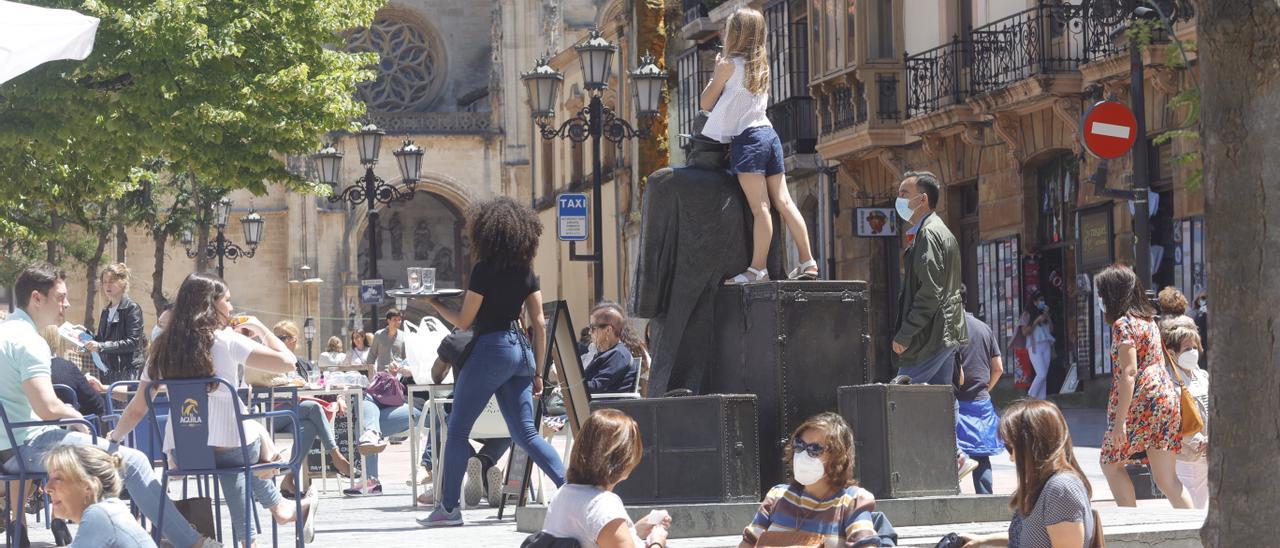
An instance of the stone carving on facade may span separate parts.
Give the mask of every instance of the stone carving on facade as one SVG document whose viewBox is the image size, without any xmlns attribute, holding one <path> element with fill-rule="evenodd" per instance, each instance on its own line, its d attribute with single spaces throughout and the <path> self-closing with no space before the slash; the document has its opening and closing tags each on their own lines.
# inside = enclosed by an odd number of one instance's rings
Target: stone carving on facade
<svg viewBox="0 0 1280 548">
<path fill-rule="evenodd" d="M 1071 145 L 1074 153 L 1078 156 L 1082 150 L 1079 132 L 1082 115 L 1080 101 L 1079 97 L 1058 97 L 1052 104 L 1053 111 L 1056 117 L 1066 126 L 1073 137 Z"/>
<path fill-rule="evenodd" d="M 458 280 L 458 274 L 456 270 L 454 258 L 454 249 L 448 246 L 443 246 L 436 250 L 434 256 L 430 262 L 430 266 L 436 269 L 436 280 L 441 280 L 454 281 Z"/>
<path fill-rule="evenodd" d="M 970 146 L 981 147 L 985 146 L 985 137 L 984 132 L 985 124 L 975 123 L 966 123 L 963 130 L 960 134 L 962 141 Z"/>
<path fill-rule="evenodd" d="M 895 148 L 887 147 L 877 151 L 877 157 L 884 167 L 896 176 L 899 176 L 908 171 L 907 163 Z"/>
<path fill-rule="evenodd" d="M 425 110 L 439 96 L 446 78 L 446 67 L 443 43 L 428 25 L 413 13 L 403 9 L 385 9 L 380 11 L 369 27 L 355 30 L 346 36 L 346 50 L 353 52 L 370 52 L 379 54 L 378 73 L 375 81 L 358 84 L 358 94 L 372 112 L 411 112 Z"/>
<path fill-rule="evenodd" d="M 427 261 L 431 260 L 432 249 L 435 245 L 432 239 L 432 235 L 429 224 L 425 219 L 418 220 L 414 229 L 413 255 L 415 261 Z"/>
<path fill-rule="evenodd" d="M 925 153 L 931 158 L 935 160 L 942 160 L 945 153 L 945 142 L 946 138 L 936 133 L 930 133 L 922 136 L 922 146 Z"/>
<path fill-rule="evenodd" d="M 1181 70 L 1161 66 L 1149 68 L 1147 73 L 1153 88 L 1159 92 L 1167 96 L 1173 96 L 1180 92 Z"/>
<path fill-rule="evenodd" d="M 403 251 L 403 241 L 404 231 L 400 212 L 397 211 L 392 214 L 388 225 L 388 229 L 392 259 L 398 261 L 403 260 L 404 256 Z"/>
<path fill-rule="evenodd" d="M 1008 113 L 999 113 L 994 116 L 993 130 L 1004 142 L 1011 166 L 1016 173 L 1021 173 L 1024 156 L 1023 143 L 1023 137 L 1018 114 Z"/>
<path fill-rule="evenodd" d="M 487 112 L 425 112 L 403 113 L 377 113 L 371 112 L 365 117 L 380 128 L 392 133 L 443 134 L 487 134 L 494 133 L 491 114 Z"/>
</svg>

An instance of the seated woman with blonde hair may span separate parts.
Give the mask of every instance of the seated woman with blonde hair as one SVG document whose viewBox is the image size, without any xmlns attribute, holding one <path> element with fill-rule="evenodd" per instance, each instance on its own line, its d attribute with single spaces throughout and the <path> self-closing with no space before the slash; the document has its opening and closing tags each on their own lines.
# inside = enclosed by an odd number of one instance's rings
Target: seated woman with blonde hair
<svg viewBox="0 0 1280 548">
<path fill-rule="evenodd" d="M 599 409 L 589 416 L 575 442 L 564 485 L 558 490 L 547 511 L 543 531 L 555 537 L 575 539 L 583 548 L 645 548 L 653 546 L 665 546 L 671 520 L 665 511 L 655 511 L 634 524 L 628 515 L 621 498 L 611 491 L 616 485 L 627 478 L 641 460 L 642 448 L 638 426 L 632 418 L 615 409 Z"/>
<path fill-rule="evenodd" d="M 120 473 L 121 458 L 95 446 L 85 445 L 60 445 L 45 455 L 45 465 L 49 475 L 46 487 L 54 517 L 80 523 L 72 547 L 120 548 L 153 548 L 157 545 L 131 514 L 128 504 L 118 499 L 123 483 Z"/>
</svg>

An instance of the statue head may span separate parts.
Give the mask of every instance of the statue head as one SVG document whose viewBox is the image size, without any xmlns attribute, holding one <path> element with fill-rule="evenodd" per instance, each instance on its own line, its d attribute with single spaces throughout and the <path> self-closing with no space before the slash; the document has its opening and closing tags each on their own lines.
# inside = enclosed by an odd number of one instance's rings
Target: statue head
<svg viewBox="0 0 1280 548">
<path fill-rule="evenodd" d="M 710 114 L 706 111 L 699 111 L 695 117 L 692 125 L 693 133 L 679 135 L 687 141 L 684 147 L 687 152 L 689 166 L 711 169 L 723 169 L 728 167 L 730 145 L 704 136 L 701 132 Z"/>
</svg>

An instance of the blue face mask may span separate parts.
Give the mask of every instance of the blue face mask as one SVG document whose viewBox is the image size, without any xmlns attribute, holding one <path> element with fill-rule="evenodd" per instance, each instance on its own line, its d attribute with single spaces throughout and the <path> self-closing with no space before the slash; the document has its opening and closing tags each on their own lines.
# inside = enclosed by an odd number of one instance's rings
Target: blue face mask
<svg viewBox="0 0 1280 548">
<path fill-rule="evenodd" d="M 911 222 L 914 215 L 914 209 L 910 207 L 910 199 L 901 197 L 896 199 L 895 206 L 896 211 L 903 220 L 907 222 Z"/>
</svg>

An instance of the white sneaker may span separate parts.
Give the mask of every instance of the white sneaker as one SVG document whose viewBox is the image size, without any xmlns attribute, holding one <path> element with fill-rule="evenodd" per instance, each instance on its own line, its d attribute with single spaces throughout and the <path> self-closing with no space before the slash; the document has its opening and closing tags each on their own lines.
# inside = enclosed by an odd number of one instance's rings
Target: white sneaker
<svg viewBox="0 0 1280 548">
<path fill-rule="evenodd" d="M 958 475 L 959 479 L 963 479 L 978 467 L 978 463 L 973 459 L 966 457 L 962 457 L 957 460 L 958 468 Z"/>
<path fill-rule="evenodd" d="M 371 430 L 366 430 L 361 436 L 358 443 L 358 452 L 363 455 L 377 454 L 383 452 L 387 447 L 387 441 L 377 433 Z"/>
<path fill-rule="evenodd" d="M 491 466 L 486 473 L 487 489 L 487 497 L 490 507 L 496 508 L 500 506 L 502 499 L 504 475 L 503 470 L 496 466 Z"/>
<path fill-rule="evenodd" d="M 219 542 L 213 539 L 209 538 L 203 538 L 198 548 L 223 548 L 223 545 Z"/>
<path fill-rule="evenodd" d="M 483 482 L 482 463 L 479 458 L 473 457 L 468 460 L 466 474 L 463 486 L 463 497 L 467 507 L 477 507 L 484 494 Z"/>
</svg>

